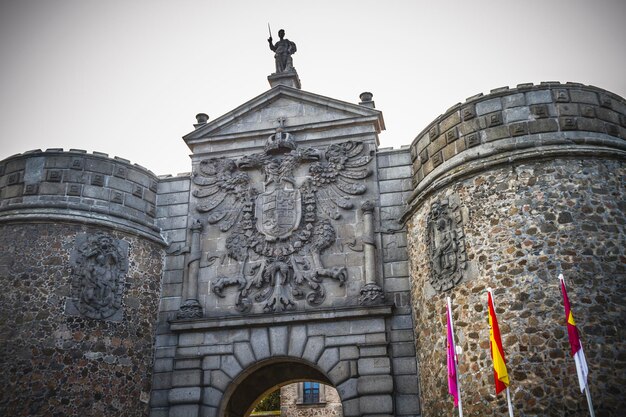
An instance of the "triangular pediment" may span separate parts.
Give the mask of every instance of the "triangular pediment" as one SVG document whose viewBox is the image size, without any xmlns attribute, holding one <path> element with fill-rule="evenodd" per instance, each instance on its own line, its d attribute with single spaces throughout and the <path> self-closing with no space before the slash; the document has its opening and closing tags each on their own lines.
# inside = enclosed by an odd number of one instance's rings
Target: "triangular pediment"
<svg viewBox="0 0 626 417">
<path fill-rule="evenodd" d="M 377 134 L 385 128 L 382 113 L 375 109 L 330 98 L 316 94 L 280 85 L 271 89 L 247 102 L 228 113 L 198 128 L 183 138 L 190 145 L 212 140 L 231 139 L 258 134 L 265 135 L 274 131 L 279 125 L 278 120 L 285 119 L 285 130 L 319 129 L 325 126 L 362 123 L 372 124 Z"/>
</svg>

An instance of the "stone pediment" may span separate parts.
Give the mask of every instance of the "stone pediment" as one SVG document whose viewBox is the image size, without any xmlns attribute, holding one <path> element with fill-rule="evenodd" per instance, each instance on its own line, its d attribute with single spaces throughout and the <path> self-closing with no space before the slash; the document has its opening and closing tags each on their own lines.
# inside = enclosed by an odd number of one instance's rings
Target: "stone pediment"
<svg viewBox="0 0 626 417">
<path fill-rule="evenodd" d="M 375 109 L 334 99 L 308 92 L 280 85 L 271 89 L 247 102 L 226 114 L 206 124 L 199 126 L 192 132 L 183 137 L 190 148 L 202 143 L 224 140 L 230 140 L 242 137 L 260 136 L 265 137 L 273 133 L 278 126 L 278 119 L 285 119 L 285 129 L 291 132 L 315 129 L 325 129 L 342 126 L 357 125 L 370 125 L 373 133 L 377 133 L 385 129 L 382 113 Z"/>
</svg>

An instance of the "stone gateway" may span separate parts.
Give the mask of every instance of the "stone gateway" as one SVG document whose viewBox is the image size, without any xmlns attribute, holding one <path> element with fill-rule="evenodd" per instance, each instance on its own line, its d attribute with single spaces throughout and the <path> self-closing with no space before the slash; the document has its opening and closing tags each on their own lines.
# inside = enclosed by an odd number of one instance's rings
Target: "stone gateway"
<svg viewBox="0 0 626 417">
<path fill-rule="evenodd" d="M 210 123 L 202 112 L 184 141 L 191 151 L 191 174 L 159 176 L 122 158 L 76 150 L 53 149 L 30 151 L 0 161 L 0 283 L 1 415 L 43 416 L 245 417 L 266 394 L 284 387 L 284 414 L 314 415 L 326 398 L 333 402 L 326 415 L 422 417 L 454 415 L 447 389 L 445 319 L 446 297 L 452 297 L 464 413 L 475 416 L 504 416 L 507 402 L 493 390 L 486 307 L 487 287 L 494 291 L 516 416 L 586 416 L 587 403 L 578 390 L 574 362 L 569 353 L 557 273 L 564 272 L 589 365 L 590 385 L 597 416 L 617 416 L 626 403 L 626 100 L 608 91 L 575 83 L 523 84 L 472 97 L 438 117 L 407 146 L 395 150 L 378 148 L 385 121 L 367 92 L 355 104 L 304 91 L 290 59 L 296 47 L 279 32 L 281 40 L 269 47 L 276 52 L 276 72 L 268 77 L 270 89 Z"/>
</svg>

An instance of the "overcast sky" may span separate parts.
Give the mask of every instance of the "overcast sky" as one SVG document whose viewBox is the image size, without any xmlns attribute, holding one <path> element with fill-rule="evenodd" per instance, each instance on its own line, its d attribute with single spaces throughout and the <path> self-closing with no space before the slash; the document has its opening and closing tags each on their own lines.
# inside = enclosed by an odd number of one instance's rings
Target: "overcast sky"
<svg viewBox="0 0 626 417">
<path fill-rule="evenodd" d="M 273 53 L 267 47 L 268 21 L 276 41 L 280 27 L 299 49 L 293 57 L 304 90 L 356 104 L 361 91 L 372 91 L 377 108 L 383 111 L 387 129 L 380 135 L 381 147 L 408 145 L 427 124 L 451 106 L 475 94 L 506 85 L 545 81 L 573 81 L 597 86 L 626 97 L 626 0 L 506 0 L 438 1 L 329 0 L 303 1 L 137 0 L 0 0 L 0 159 L 32 149 L 61 147 L 94 150 L 129 159 L 161 175 L 190 171 L 189 150 L 180 137 L 194 129 L 195 113 L 204 112 L 214 119 L 270 88 L 266 78 L 274 69 Z"/>
</svg>

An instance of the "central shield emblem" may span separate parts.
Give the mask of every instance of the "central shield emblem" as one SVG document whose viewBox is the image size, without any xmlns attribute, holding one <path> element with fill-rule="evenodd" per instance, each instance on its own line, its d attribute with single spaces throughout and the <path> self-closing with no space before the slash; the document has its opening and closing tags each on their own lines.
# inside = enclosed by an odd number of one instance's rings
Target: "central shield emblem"
<svg viewBox="0 0 626 417">
<path fill-rule="evenodd" d="M 258 231 L 264 234 L 269 240 L 282 239 L 288 237 L 293 231 L 297 229 L 301 219 L 301 194 L 299 190 L 295 189 L 275 189 L 259 195 L 256 200 L 256 209 L 257 227 Z"/>
</svg>

